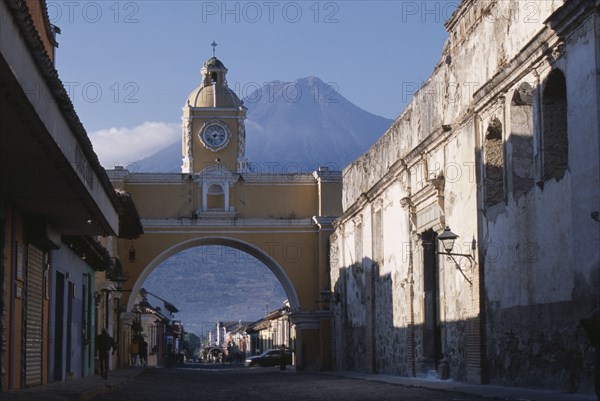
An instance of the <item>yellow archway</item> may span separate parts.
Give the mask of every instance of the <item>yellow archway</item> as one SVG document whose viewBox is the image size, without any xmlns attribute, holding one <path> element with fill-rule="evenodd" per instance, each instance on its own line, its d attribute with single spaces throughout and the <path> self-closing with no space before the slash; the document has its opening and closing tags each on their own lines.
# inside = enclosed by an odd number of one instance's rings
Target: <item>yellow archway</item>
<svg viewBox="0 0 600 401">
<path fill-rule="evenodd" d="M 135 296 L 150 273 L 162 262 L 176 253 L 196 246 L 219 245 L 239 250 L 256 258 L 273 272 L 286 292 L 292 309 L 291 319 L 296 328 L 298 357 L 297 361 L 301 368 L 316 369 L 329 368 L 329 312 L 321 294 L 331 289 L 328 272 L 329 242 L 334 216 L 340 214 L 341 174 L 324 169 L 311 174 L 259 174 L 225 171 L 220 168 L 213 169 L 214 176 L 178 174 L 131 173 L 123 168 L 107 171 L 114 186 L 130 194 L 138 210 L 144 233 L 133 242 L 129 240 L 115 240 L 112 246 L 114 254 L 118 256 L 129 279 L 124 285 L 123 303 L 130 312 L 135 304 Z M 229 208 L 214 209 L 203 207 L 205 181 L 209 178 L 217 180 L 224 178 L 228 191 Z M 129 260 L 129 249 L 135 247 L 135 260 Z"/>
<path fill-rule="evenodd" d="M 135 241 L 136 260 L 130 261 L 128 255 L 130 243 L 117 240 L 113 253 L 118 255 L 130 280 L 125 285 L 126 289 L 137 293 L 146 277 L 163 261 L 179 251 L 199 245 L 222 245 L 238 249 L 255 257 L 269 268 L 279 280 L 287 294 L 292 308 L 291 318 L 296 328 L 300 367 L 325 368 L 329 367 L 329 312 L 320 295 L 331 290 L 328 267 L 329 237 L 333 230 L 333 219 L 342 214 L 342 173 L 322 167 L 311 174 L 289 172 L 289 165 L 274 162 L 264 166 L 266 172 L 258 172 L 262 168 L 249 168 L 245 153 L 246 135 L 246 106 L 227 85 L 227 67 L 213 56 L 202 65 L 200 85 L 192 91 L 184 103 L 182 119 L 182 158 L 181 173 L 136 173 L 120 167 L 107 171 L 114 186 L 130 194 L 136 205 L 145 233 Z M 126 307 L 131 310 L 135 302 L 129 294 Z M 278 154 L 273 159 L 284 160 L 284 155 Z"/>
</svg>

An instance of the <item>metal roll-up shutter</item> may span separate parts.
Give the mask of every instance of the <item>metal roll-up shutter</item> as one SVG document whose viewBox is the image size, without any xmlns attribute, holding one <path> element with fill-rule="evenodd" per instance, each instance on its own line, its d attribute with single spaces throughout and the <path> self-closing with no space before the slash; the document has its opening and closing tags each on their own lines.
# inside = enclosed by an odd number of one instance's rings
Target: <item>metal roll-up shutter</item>
<svg viewBox="0 0 600 401">
<path fill-rule="evenodd" d="M 26 386 L 38 385 L 42 383 L 42 354 L 43 342 L 42 344 L 43 310 L 42 302 L 43 296 L 43 252 L 34 246 L 28 245 L 27 274 L 26 324 L 25 345 L 25 382 Z"/>
</svg>

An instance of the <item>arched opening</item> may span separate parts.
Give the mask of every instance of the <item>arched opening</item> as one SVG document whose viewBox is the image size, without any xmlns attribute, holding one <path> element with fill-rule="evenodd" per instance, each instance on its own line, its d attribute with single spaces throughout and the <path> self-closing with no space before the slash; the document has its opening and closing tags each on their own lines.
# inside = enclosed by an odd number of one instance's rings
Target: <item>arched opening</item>
<svg viewBox="0 0 600 401">
<path fill-rule="evenodd" d="M 292 310 L 300 310 L 300 305 L 299 300 L 295 289 L 291 281 L 279 263 L 261 249 L 249 243 L 243 241 L 225 237 L 206 237 L 204 238 L 194 238 L 174 245 L 160 253 L 153 261 L 149 263 L 139 276 L 132 289 L 132 294 L 137 294 L 140 290 L 144 282 L 150 274 L 153 271 L 164 261 L 177 253 L 190 248 L 206 245 L 219 245 L 233 248 L 251 255 L 270 269 L 281 284 L 286 294 Z M 127 305 L 127 310 L 132 311 L 135 304 L 135 297 L 129 297 Z"/>
<path fill-rule="evenodd" d="M 512 177 L 512 189 L 513 197 L 516 198 L 529 191 L 534 185 L 533 140 L 533 109 L 532 104 L 533 88 L 526 82 L 522 82 L 514 92 L 511 102 L 510 111 L 510 135 L 509 139 Z"/>
<path fill-rule="evenodd" d="M 549 74 L 544 87 L 542 102 L 543 124 L 542 149 L 543 149 L 543 177 L 544 181 L 552 179 L 559 180 L 563 178 L 564 174 L 568 167 L 568 138 L 567 115 L 567 99 L 566 82 L 564 74 L 560 70 L 556 69 Z"/>
<path fill-rule="evenodd" d="M 213 184 L 208 188 L 207 195 L 207 208 L 210 212 L 210 210 L 226 210 L 225 203 L 225 192 L 221 184 Z"/>
<path fill-rule="evenodd" d="M 242 362 L 247 357 L 271 348 L 292 348 L 295 336 L 288 314 L 299 307 L 297 295 L 290 281 L 279 264 L 263 251 L 250 244 L 235 239 L 215 237 L 189 240 L 173 246 L 156 257 L 144 270 L 135 283 L 127 306 L 132 322 L 125 324 L 126 329 L 124 338 L 147 337 L 150 364 L 183 364 L 182 353 L 193 360 L 199 359 L 203 362 Z M 200 351 L 207 347 L 217 347 L 223 350 L 222 354 L 209 358 Z M 144 328 L 136 334 L 133 329 L 136 321 Z M 161 320 L 167 316 L 170 321 L 154 321 L 157 316 Z M 193 341 L 197 343 L 192 347 L 189 343 Z"/>
<path fill-rule="evenodd" d="M 486 131 L 484 142 L 485 174 L 486 204 L 488 207 L 496 204 L 504 199 L 504 151 L 502 129 L 502 125 L 499 119 L 493 118 L 490 122 Z"/>
</svg>

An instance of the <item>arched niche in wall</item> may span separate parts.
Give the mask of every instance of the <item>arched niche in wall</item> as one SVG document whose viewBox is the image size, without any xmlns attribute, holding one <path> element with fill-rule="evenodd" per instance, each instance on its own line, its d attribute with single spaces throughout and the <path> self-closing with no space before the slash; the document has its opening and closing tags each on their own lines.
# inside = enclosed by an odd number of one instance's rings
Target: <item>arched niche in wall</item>
<svg viewBox="0 0 600 401">
<path fill-rule="evenodd" d="M 494 117 L 490 122 L 487 128 L 484 139 L 485 180 L 486 206 L 493 206 L 504 199 L 504 154 L 503 137 L 502 132 L 503 128 L 502 124 L 498 118 Z"/>
<path fill-rule="evenodd" d="M 534 185 L 535 171 L 534 166 L 533 143 L 533 109 L 532 104 L 533 88 L 529 83 L 523 82 L 517 87 L 512 96 L 510 108 L 510 135 L 508 139 L 510 146 L 511 169 L 512 179 L 512 187 L 513 197 L 517 198 L 530 190 Z"/>
<path fill-rule="evenodd" d="M 565 77 L 561 70 L 555 69 L 548 75 L 543 89 L 542 102 L 542 108 L 543 130 L 542 135 L 543 165 L 543 181 L 554 179 L 558 180 L 562 179 L 568 167 L 568 137 L 567 114 L 567 93 Z"/>
</svg>

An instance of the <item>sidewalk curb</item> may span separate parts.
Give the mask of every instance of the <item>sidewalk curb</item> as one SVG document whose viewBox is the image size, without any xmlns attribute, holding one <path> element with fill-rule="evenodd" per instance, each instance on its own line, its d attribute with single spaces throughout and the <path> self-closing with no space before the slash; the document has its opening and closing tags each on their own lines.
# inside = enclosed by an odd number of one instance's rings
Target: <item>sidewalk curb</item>
<svg viewBox="0 0 600 401">
<path fill-rule="evenodd" d="M 121 378 L 117 381 L 113 383 L 107 383 L 93 387 L 87 390 L 83 391 L 79 393 L 74 393 L 65 396 L 71 401 L 88 401 L 100 394 L 106 393 L 125 385 L 127 383 L 138 376 L 143 373 L 147 369 L 140 369 L 131 374 Z"/>
<path fill-rule="evenodd" d="M 418 388 L 441 391 L 450 393 L 481 397 L 485 399 L 497 399 L 519 401 L 597 401 L 596 396 L 586 394 L 564 393 L 543 389 L 538 389 L 482 384 L 482 385 L 451 381 L 433 380 L 399 376 L 372 374 L 348 371 L 329 371 L 320 373 L 333 376 L 361 380 L 381 382 L 408 388 Z"/>
<path fill-rule="evenodd" d="M 26 401 L 47 399 L 51 400 L 74 401 L 89 401 L 98 395 L 111 391 L 124 385 L 144 372 L 147 369 L 126 370 L 121 368 L 121 370 L 110 371 L 108 380 L 103 380 L 97 375 L 66 381 L 52 383 L 20 390 L 12 391 L 4 393 L 0 393 L 0 399 L 10 401 Z"/>
</svg>

